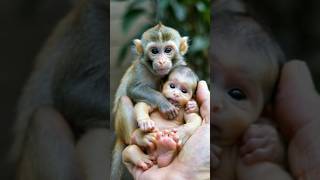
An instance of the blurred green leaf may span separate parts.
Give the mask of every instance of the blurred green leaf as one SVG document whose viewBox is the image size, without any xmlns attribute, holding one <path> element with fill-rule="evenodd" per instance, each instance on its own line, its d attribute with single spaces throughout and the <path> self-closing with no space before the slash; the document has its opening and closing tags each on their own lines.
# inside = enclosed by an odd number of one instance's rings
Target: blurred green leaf
<svg viewBox="0 0 320 180">
<path fill-rule="evenodd" d="M 137 8 L 135 9 L 131 9 L 126 12 L 123 17 L 123 19 L 122 28 L 125 33 L 129 32 L 128 31 L 134 23 L 139 17 L 140 16 L 145 13 L 146 13 L 145 9 L 141 8 Z"/>
<path fill-rule="evenodd" d="M 195 36 L 193 39 L 193 42 L 191 47 L 190 48 L 191 50 L 195 52 L 200 51 L 204 49 L 208 48 L 209 44 L 208 39 L 208 37 L 199 36 Z"/>
<path fill-rule="evenodd" d="M 186 17 L 186 8 L 182 5 L 179 4 L 176 0 L 172 0 L 171 3 L 171 5 L 175 13 L 176 18 L 180 21 L 184 21 Z"/>
<path fill-rule="evenodd" d="M 199 12 L 204 12 L 206 9 L 206 5 L 202 2 L 201 1 L 196 3 L 196 7 Z"/>
<path fill-rule="evenodd" d="M 119 52 L 117 60 L 117 65 L 118 65 L 122 64 L 126 57 L 129 49 L 130 47 L 131 41 L 128 42 L 122 46 Z"/>
</svg>

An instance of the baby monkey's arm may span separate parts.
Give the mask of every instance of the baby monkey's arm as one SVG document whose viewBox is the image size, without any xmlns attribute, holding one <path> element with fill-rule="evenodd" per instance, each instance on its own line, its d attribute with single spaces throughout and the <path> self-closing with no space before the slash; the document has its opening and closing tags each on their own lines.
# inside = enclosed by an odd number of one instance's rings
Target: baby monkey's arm
<svg viewBox="0 0 320 180">
<path fill-rule="evenodd" d="M 184 114 L 184 118 L 185 124 L 182 125 L 177 128 L 177 133 L 181 142 L 182 146 L 187 141 L 200 125 L 201 125 L 202 119 L 198 113 L 189 113 L 185 112 Z"/>
<path fill-rule="evenodd" d="M 151 106 L 143 102 L 139 102 L 134 106 L 137 121 L 139 128 L 144 132 L 149 132 L 155 129 L 155 125 L 154 121 L 151 120 L 149 114 L 150 113 L 155 109 L 151 107 Z"/>
</svg>

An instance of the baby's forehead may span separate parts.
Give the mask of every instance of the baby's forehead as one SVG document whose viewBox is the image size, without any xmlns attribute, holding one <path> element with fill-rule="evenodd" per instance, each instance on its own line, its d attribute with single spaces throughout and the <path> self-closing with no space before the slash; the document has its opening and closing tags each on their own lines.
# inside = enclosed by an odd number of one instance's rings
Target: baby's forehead
<svg viewBox="0 0 320 180">
<path fill-rule="evenodd" d="M 177 83 L 186 87 L 186 88 L 190 88 L 194 89 L 196 85 L 196 81 L 195 83 L 191 78 L 186 76 L 185 74 L 177 72 L 174 72 L 169 75 L 168 81 L 171 81 Z"/>
</svg>

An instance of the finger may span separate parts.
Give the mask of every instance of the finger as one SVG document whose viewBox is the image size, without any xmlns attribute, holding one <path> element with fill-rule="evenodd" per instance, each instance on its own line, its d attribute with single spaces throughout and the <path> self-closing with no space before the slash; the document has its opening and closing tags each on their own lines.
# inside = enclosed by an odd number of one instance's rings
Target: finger
<svg viewBox="0 0 320 180">
<path fill-rule="evenodd" d="M 294 135 L 298 128 L 304 125 L 307 121 L 311 120 L 315 117 L 318 117 L 318 110 L 311 107 L 318 107 L 320 102 L 319 101 L 319 96 L 316 92 L 315 87 L 312 80 L 311 74 L 306 64 L 301 61 L 295 60 L 285 64 L 282 70 L 280 79 L 278 89 L 277 95 L 275 99 L 275 116 L 279 123 L 280 127 L 285 135 L 290 138 Z M 303 106 L 296 107 L 299 104 L 303 104 Z"/>
<path fill-rule="evenodd" d="M 257 149 L 265 147 L 268 141 L 266 140 L 268 139 L 262 138 L 264 139 L 258 138 L 254 138 L 249 140 L 240 148 L 240 155 L 243 156 L 247 154 L 248 153 L 250 153 Z"/>
<path fill-rule="evenodd" d="M 290 94 L 293 93 L 297 95 L 298 96 L 307 96 L 311 93 L 315 93 L 315 88 L 310 71 L 307 66 L 305 62 L 297 60 L 293 60 L 285 64 L 282 71 L 280 80 L 279 89 L 280 92 L 284 91 L 282 95 L 284 95 L 290 92 Z"/>
<path fill-rule="evenodd" d="M 247 154 L 242 158 L 245 163 L 249 165 L 252 164 L 263 161 L 266 161 L 270 159 L 270 155 L 269 151 L 270 152 L 268 148 L 264 148 L 262 149 L 258 149 L 255 151 L 251 153 Z"/>
<path fill-rule="evenodd" d="M 209 90 L 206 82 L 202 80 L 203 81 L 199 81 L 197 88 L 196 96 L 198 101 L 200 105 L 208 99 L 209 99 L 210 102 L 210 92 Z"/>
<path fill-rule="evenodd" d="M 250 126 L 247 130 L 243 136 L 242 140 L 244 141 L 242 142 L 245 142 L 252 138 L 261 138 L 265 137 L 265 132 L 263 132 L 263 128 L 262 128 L 259 126 L 254 124 Z"/>
</svg>

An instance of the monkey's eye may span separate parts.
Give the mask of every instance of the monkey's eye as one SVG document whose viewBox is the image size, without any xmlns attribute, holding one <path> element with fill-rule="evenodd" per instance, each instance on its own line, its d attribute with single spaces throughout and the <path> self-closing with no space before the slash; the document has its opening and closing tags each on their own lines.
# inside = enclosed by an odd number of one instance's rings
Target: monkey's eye
<svg viewBox="0 0 320 180">
<path fill-rule="evenodd" d="M 152 55 L 153 54 L 158 54 L 159 52 L 158 48 L 155 47 L 151 48 Z"/>
<path fill-rule="evenodd" d="M 164 51 L 166 53 L 170 53 L 172 51 L 172 47 L 166 47 Z"/>
<path fill-rule="evenodd" d="M 169 86 L 171 87 L 169 88 L 173 88 L 171 89 L 175 88 L 175 86 L 172 82 Z"/>
<path fill-rule="evenodd" d="M 188 92 L 187 89 L 183 88 L 182 87 L 181 92 L 186 94 Z"/>
<path fill-rule="evenodd" d="M 247 98 L 246 94 L 239 89 L 235 88 L 233 89 L 231 89 L 228 93 L 232 98 L 238 101 L 245 100 Z"/>
</svg>

